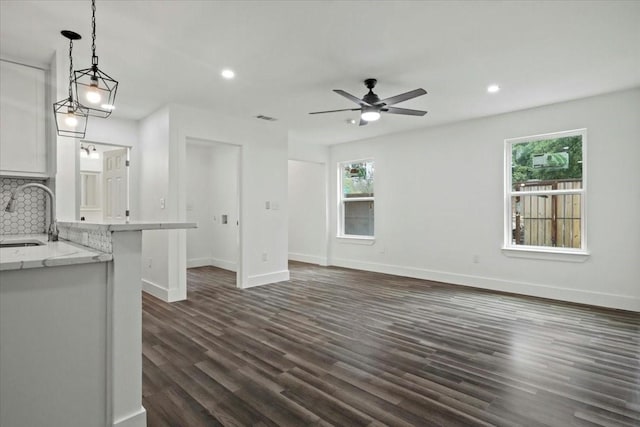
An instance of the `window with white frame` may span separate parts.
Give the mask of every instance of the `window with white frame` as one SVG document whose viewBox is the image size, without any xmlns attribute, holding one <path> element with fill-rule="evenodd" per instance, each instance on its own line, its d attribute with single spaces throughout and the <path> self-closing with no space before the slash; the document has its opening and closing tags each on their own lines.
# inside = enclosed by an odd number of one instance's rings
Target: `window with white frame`
<svg viewBox="0 0 640 427">
<path fill-rule="evenodd" d="M 339 163 L 338 167 L 339 181 L 339 224 L 338 237 L 344 237 L 372 238 L 374 234 L 374 160 L 359 160 L 348 162 Z"/>
<path fill-rule="evenodd" d="M 585 211 L 586 180 L 585 167 L 586 129 L 575 130 L 506 140 L 505 230 L 505 249 L 527 249 L 558 252 L 586 252 Z"/>
</svg>

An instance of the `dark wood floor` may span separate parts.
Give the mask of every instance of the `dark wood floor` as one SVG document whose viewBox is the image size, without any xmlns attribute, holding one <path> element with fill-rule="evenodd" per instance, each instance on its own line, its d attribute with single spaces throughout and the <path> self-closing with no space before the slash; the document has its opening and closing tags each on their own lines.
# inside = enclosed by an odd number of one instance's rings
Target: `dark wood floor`
<svg viewBox="0 0 640 427">
<path fill-rule="evenodd" d="M 242 291 L 234 288 L 235 274 L 208 266 L 188 271 L 188 301 L 167 304 L 145 294 L 143 301 L 143 403 L 148 412 L 148 426 L 271 426 L 275 425 L 398 426 L 640 426 L 640 315 L 484 291 L 374 273 L 291 263 L 291 281 Z"/>
</svg>

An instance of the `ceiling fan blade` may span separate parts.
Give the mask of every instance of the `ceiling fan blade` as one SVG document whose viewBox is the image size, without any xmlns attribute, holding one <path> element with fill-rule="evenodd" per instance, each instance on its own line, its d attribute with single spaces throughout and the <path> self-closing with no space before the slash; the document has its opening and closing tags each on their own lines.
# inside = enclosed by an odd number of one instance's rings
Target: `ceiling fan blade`
<svg viewBox="0 0 640 427">
<path fill-rule="evenodd" d="M 344 109 L 334 110 L 315 112 L 311 112 L 308 114 L 316 114 L 331 113 L 335 112 L 352 111 L 358 111 L 361 109 L 359 108 L 354 108 L 352 109 Z"/>
<path fill-rule="evenodd" d="M 404 101 L 423 95 L 427 93 L 424 89 L 420 88 L 405 93 L 384 99 L 376 103 L 376 105 L 384 104 L 387 105 L 392 105 Z"/>
<path fill-rule="evenodd" d="M 334 89 L 333 91 L 338 94 L 360 105 L 366 106 L 370 106 L 372 105 L 368 103 L 344 91 L 339 89 Z"/>
<path fill-rule="evenodd" d="M 394 114 L 408 115 L 417 116 L 423 116 L 428 112 L 419 110 L 409 109 L 393 107 L 386 107 L 381 109 L 381 111 Z"/>
<path fill-rule="evenodd" d="M 368 124 L 368 121 L 366 121 L 362 119 L 360 119 L 359 126 L 363 126 Z"/>
</svg>

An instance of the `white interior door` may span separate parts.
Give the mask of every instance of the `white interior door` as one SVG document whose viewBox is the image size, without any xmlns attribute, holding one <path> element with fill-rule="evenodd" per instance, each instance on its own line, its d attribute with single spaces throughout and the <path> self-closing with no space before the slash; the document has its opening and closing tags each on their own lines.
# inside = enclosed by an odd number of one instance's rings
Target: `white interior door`
<svg viewBox="0 0 640 427">
<path fill-rule="evenodd" d="M 128 205 L 128 191 L 127 148 L 104 151 L 103 177 L 104 211 L 104 221 L 124 221 L 126 218 L 126 212 Z"/>
</svg>

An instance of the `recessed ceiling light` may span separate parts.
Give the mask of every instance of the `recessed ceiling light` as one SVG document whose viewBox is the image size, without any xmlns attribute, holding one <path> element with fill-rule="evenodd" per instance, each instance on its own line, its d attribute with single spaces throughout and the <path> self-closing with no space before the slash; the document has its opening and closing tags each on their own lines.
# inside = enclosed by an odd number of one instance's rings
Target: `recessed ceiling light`
<svg viewBox="0 0 640 427">
<path fill-rule="evenodd" d="M 224 69 L 221 73 L 222 77 L 223 77 L 226 79 L 231 79 L 235 77 L 235 74 L 233 70 L 228 69 Z"/>
<path fill-rule="evenodd" d="M 353 125 L 354 125 L 358 122 L 354 119 L 349 119 L 345 121 L 348 122 L 346 123 Z"/>
<path fill-rule="evenodd" d="M 487 91 L 490 93 L 496 93 L 500 91 L 500 86 L 496 84 L 492 84 L 487 87 Z"/>
</svg>

